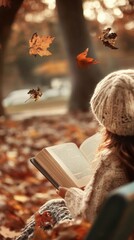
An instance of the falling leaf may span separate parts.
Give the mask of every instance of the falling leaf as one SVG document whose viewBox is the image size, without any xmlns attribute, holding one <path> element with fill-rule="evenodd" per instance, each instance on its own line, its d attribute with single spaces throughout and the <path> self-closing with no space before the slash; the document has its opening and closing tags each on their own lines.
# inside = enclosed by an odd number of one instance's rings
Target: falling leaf
<svg viewBox="0 0 134 240">
<path fill-rule="evenodd" d="M 79 67 L 85 67 L 90 65 L 91 64 L 97 64 L 98 62 L 93 58 L 87 57 L 87 54 L 89 49 L 87 48 L 85 51 L 77 55 L 76 59 Z"/>
<path fill-rule="evenodd" d="M 11 0 L 0 0 L 0 8 L 2 6 L 7 7 L 11 7 Z"/>
<path fill-rule="evenodd" d="M 41 56 L 48 56 L 52 54 L 49 50 L 48 52 L 48 49 L 51 43 L 53 42 L 54 38 L 55 37 L 47 36 L 40 36 L 36 33 L 34 33 L 29 41 L 29 54 L 32 55 L 36 56 L 37 54 Z"/>
<path fill-rule="evenodd" d="M 30 99 L 34 99 L 36 102 L 42 95 L 42 93 L 39 87 L 37 89 L 33 89 L 29 90 L 27 94 L 30 94 L 30 98 L 25 101 L 26 102 Z"/>
<path fill-rule="evenodd" d="M 113 49 L 117 49 L 119 48 L 115 47 L 115 43 L 117 38 L 117 34 L 112 32 L 113 33 L 110 33 L 111 29 L 112 28 L 106 28 L 108 29 L 104 29 L 102 33 L 103 34 L 99 36 L 99 38 L 105 46 L 110 48 Z"/>
</svg>

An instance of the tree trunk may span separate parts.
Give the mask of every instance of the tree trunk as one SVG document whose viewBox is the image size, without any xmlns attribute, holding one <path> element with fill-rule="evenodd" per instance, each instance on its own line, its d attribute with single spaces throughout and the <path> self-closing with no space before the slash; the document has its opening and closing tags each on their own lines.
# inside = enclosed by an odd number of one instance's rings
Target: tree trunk
<svg viewBox="0 0 134 240">
<path fill-rule="evenodd" d="M 7 43 L 8 40 L 11 32 L 11 27 L 13 23 L 17 12 L 21 5 L 23 1 L 24 0 L 13 0 L 10 8 L 8 7 L 0 7 L 0 116 L 4 115 L 4 109 L 2 105 L 3 94 L 2 93 L 3 83 L 2 85 L 3 79 L 3 74 L 4 60 L 4 56 Z"/>
<path fill-rule="evenodd" d="M 84 68 L 79 68 L 76 62 L 76 56 L 87 48 L 89 48 L 89 55 L 94 58 L 95 58 L 91 37 L 89 36 L 87 26 L 83 14 L 82 4 L 82 0 L 56 0 L 56 4 L 60 23 L 68 56 L 69 66 L 70 64 L 70 69 L 72 77 L 72 91 L 69 104 L 69 110 L 72 112 L 83 111 L 89 111 L 89 101 L 95 87 L 97 83 L 101 77 L 101 72 L 98 64 L 94 65 L 93 64 L 88 67 Z"/>
</svg>

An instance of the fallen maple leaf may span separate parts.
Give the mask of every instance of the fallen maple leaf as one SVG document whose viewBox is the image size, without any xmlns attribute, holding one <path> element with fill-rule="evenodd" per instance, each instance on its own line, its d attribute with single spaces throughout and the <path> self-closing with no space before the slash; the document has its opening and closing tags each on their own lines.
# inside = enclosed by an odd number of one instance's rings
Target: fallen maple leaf
<svg viewBox="0 0 134 240">
<path fill-rule="evenodd" d="M 11 7 L 11 0 L 0 0 L 0 8 L 2 6 L 7 7 Z"/>
<path fill-rule="evenodd" d="M 91 227 L 91 224 L 88 222 L 82 220 L 82 219 L 77 218 L 74 220 L 57 224 L 53 229 L 51 233 L 51 239 L 56 239 L 56 237 L 58 237 L 57 239 L 61 240 L 65 239 L 63 240 L 84 240 Z"/>
<path fill-rule="evenodd" d="M 50 240 L 77 240 L 84 240 L 87 234 L 91 227 L 91 224 L 87 222 L 83 221 L 81 220 L 83 219 L 74 219 L 76 220 L 62 222 L 55 225 L 51 230 L 47 231 L 43 231 L 43 229 L 38 227 L 39 226 L 35 225 L 34 233 L 32 238 L 30 239 L 33 240 L 41 240 L 45 239 Z"/>
<path fill-rule="evenodd" d="M 119 48 L 115 47 L 116 40 L 117 38 L 117 34 L 113 32 L 111 33 L 110 34 L 111 28 L 106 28 L 108 29 L 104 29 L 102 33 L 103 34 L 99 36 L 99 38 L 105 46 L 110 48 L 113 49 L 117 49 Z"/>
<path fill-rule="evenodd" d="M 27 94 L 30 94 L 30 98 L 25 101 L 26 102 L 30 99 L 32 98 L 33 99 L 36 101 L 42 96 L 42 93 L 39 87 L 37 89 L 33 89 L 29 90 Z"/>
<path fill-rule="evenodd" d="M 36 56 L 37 54 L 41 56 L 48 56 L 52 54 L 49 50 L 48 52 L 48 49 L 47 49 L 53 41 L 54 39 L 54 37 L 48 36 L 40 36 L 36 33 L 34 33 L 29 41 L 29 54 L 32 55 Z"/>
<path fill-rule="evenodd" d="M 77 55 L 76 59 L 77 61 L 77 63 L 79 67 L 85 67 L 90 65 L 91 64 L 97 64 L 98 62 L 93 58 L 87 57 L 87 54 L 89 49 L 87 48 L 85 51 Z"/>
</svg>

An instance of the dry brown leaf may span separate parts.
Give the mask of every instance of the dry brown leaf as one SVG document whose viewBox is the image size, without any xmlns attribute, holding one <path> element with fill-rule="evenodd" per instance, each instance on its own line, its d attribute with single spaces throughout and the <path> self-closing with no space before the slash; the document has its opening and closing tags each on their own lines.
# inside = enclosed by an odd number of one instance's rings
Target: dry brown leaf
<svg viewBox="0 0 134 240">
<path fill-rule="evenodd" d="M 41 56 L 48 56 L 52 54 L 49 50 L 48 52 L 48 49 L 51 43 L 53 42 L 54 38 L 55 37 L 47 36 L 40 36 L 36 33 L 35 32 L 32 36 L 32 37 L 29 41 L 29 54 L 32 55 L 36 56 L 37 54 Z"/>
<path fill-rule="evenodd" d="M 104 29 L 102 33 L 99 37 L 100 40 L 102 41 L 103 45 L 112 49 L 117 49 L 119 48 L 115 47 L 115 45 L 117 38 L 117 34 L 113 32 L 111 32 L 111 28 L 106 28 L 108 29 Z"/>
<path fill-rule="evenodd" d="M 39 87 L 36 89 L 30 89 L 27 94 L 30 94 L 30 98 L 29 99 L 24 102 L 26 102 L 30 99 L 34 99 L 36 102 L 42 95 L 42 93 Z"/>
</svg>

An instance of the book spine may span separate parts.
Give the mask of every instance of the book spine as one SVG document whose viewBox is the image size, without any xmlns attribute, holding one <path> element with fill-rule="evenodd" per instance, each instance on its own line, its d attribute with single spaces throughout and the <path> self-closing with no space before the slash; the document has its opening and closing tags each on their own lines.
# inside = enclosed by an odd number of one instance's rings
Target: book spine
<svg viewBox="0 0 134 240">
<path fill-rule="evenodd" d="M 57 190 L 59 187 L 59 185 L 48 173 L 36 160 L 35 158 L 30 158 L 30 162 L 45 176 L 47 178 L 50 183 L 51 181 L 51 183 Z"/>
</svg>

